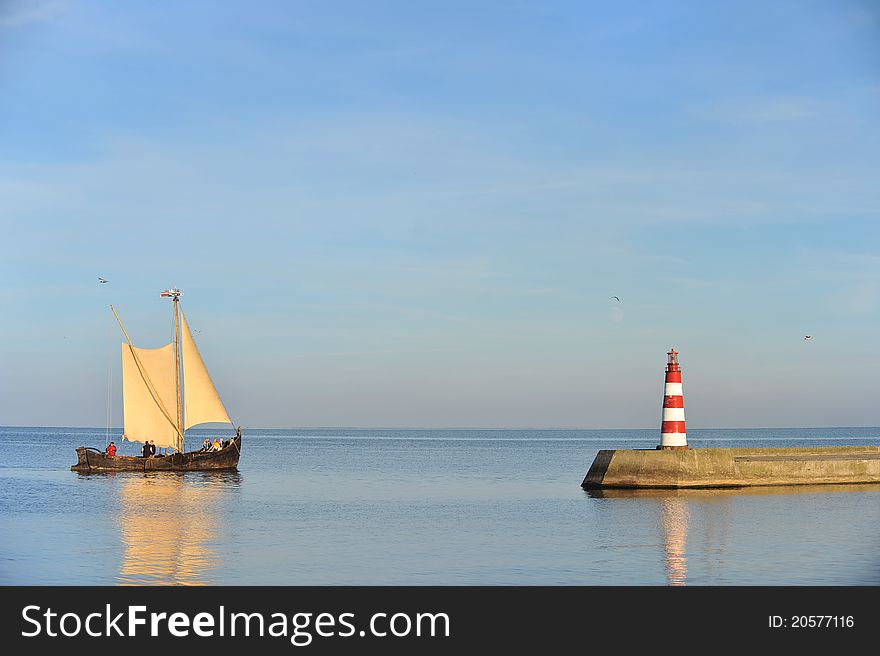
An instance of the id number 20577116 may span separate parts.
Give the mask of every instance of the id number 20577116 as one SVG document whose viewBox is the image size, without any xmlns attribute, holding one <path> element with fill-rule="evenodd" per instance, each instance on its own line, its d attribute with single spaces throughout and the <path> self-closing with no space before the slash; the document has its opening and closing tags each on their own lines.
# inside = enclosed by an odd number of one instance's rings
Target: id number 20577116
<svg viewBox="0 0 880 656">
<path fill-rule="evenodd" d="M 768 627 L 774 628 L 853 628 L 855 624 L 853 615 L 794 615 L 787 617 L 776 615 L 770 615 L 768 618 Z"/>
</svg>

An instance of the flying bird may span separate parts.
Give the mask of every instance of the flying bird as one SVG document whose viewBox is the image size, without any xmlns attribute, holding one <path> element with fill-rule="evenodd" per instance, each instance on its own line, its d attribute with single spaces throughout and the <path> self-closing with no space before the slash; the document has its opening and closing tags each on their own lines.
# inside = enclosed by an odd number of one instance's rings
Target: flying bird
<svg viewBox="0 0 880 656">
<path fill-rule="evenodd" d="M 108 282 L 108 280 L 102 277 L 98 277 L 99 283 L 103 284 Z"/>
<path fill-rule="evenodd" d="M 809 340 L 813 337 L 810 335 L 805 335 L 804 338 L 804 340 Z"/>
<path fill-rule="evenodd" d="M 613 296 L 610 298 L 616 299 L 619 303 L 620 301 L 620 300 L 618 296 Z"/>
</svg>

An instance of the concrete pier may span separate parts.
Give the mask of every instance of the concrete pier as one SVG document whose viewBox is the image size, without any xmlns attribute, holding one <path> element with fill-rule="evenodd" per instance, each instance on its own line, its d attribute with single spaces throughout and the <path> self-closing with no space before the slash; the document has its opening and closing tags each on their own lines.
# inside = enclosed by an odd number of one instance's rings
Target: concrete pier
<svg viewBox="0 0 880 656">
<path fill-rule="evenodd" d="M 687 488 L 833 484 L 880 483 L 880 446 L 843 446 L 839 447 L 785 448 L 695 448 L 668 450 L 600 450 L 581 484 L 585 488 Z"/>
</svg>

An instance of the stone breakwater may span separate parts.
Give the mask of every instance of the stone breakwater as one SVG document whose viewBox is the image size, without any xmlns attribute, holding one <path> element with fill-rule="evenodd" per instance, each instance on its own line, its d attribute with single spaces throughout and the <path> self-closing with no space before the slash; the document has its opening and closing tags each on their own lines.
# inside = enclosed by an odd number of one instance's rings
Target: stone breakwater
<svg viewBox="0 0 880 656">
<path fill-rule="evenodd" d="M 676 450 L 600 450 L 581 484 L 585 488 L 679 488 L 874 483 L 880 483 L 880 446 L 840 446 L 836 447 L 790 448 L 694 448 Z"/>
</svg>

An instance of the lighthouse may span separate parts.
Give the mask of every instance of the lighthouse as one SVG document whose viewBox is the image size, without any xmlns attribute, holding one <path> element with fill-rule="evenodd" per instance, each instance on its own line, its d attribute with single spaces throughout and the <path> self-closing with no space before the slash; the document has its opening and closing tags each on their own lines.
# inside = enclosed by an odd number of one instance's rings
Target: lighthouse
<svg viewBox="0 0 880 656">
<path fill-rule="evenodd" d="M 678 359 L 678 354 L 673 347 L 667 354 L 668 358 L 665 376 L 665 384 L 662 414 L 661 439 L 658 449 L 687 449 L 687 445 L 681 371 Z"/>
<path fill-rule="evenodd" d="M 791 448 L 720 448 L 704 447 L 691 450 L 687 443 L 682 386 L 682 376 L 677 353 L 673 347 L 668 353 L 662 409 L 661 440 L 656 449 L 600 449 L 581 484 L 584 489 L 734 488 L 754 486 L 823 484 L 832 481 L 838 483 L 880 483 L 880 446 L 839 446 Z M 669 583 L 673 585 L 684 580 L 686 574 L 683 553 L 684 538 L 675 534 L 676 524 L 687 526 L 687 514 L 671 507 L 664 510 L 664 524 L 669 524 L 671 538 L 667 542 L 667 562 L 670 573 Z"/>
</svg>

